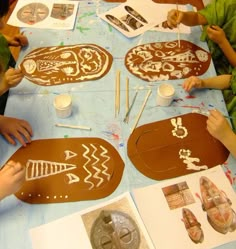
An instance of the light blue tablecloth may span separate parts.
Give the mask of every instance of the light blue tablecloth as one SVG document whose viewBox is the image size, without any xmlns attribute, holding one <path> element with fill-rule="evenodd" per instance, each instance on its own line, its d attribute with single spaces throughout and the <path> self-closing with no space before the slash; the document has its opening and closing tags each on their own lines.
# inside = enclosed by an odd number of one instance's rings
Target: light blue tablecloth
<svg viewBox="0 0 236 249">
<path fill-rule="evenodd" d="M 126 191 L 157 182 L 146 177 L 136 170 L 127 157 L 127 141 L 137 113 L 140 109 L 148 88 L 153 90 L 138 125 L 168 118 L 181 114 L 190 113 L 193 109 L 182 106 L 204 106 L 208 108 L 217 108 L 225 114 L 226 110 L 221 92 L 214 90 L 201 90 L 194 93 L 195 98 L 186 98 L 186 94 L 180 86 L 183 80 L 172 81 L 176 89 L 176 99 L 170 107 L 162 107 L 156 106 L 156 90 L 160 82 L 150 84 L 141 80 L 130 74 L 124 65 L 124 58 L 127 51 L 136 45 L 152 42 L 177 40 L 176 34 L 170 33 L 159 33 L 151 31 L 132 39 L 128 39 L 97 17 L 97 14 L 117 5 L 98 1 L 91 2 L 82 1 L 80 5 L 74 31 L 24 29 L 25 33 L 29 40 L 29 46 L 21 52 L 18 64 L 24 55 L 36 48 L 45 46 L 66 45 L 86 43 L 94 43 L 106 49 L 113 55 L 114 61 L 111 69 L 105 77 L 95 81 L 47 87 L 41 87 L 24 79 L 20 85 L 11 90 L 6 109 L 6 115 L 28 120 L 32 126 L 34 131 L 33 139 L 72 137 L 100 137 L 111 143 L 119 152 L 125 163 L 124 175 L 120 184 L 114 193 L 105 199 L 110 199 Z M 30 228 L 46 223 L 104 201 L 104 199 L 95 201 L 84 201 L 72 203 L 41 205 L 30 205 L 22 202 L 12 196 L 0 201 L 0 249 L 32 249 L 29 233 Z M 53 100 L 58 93 L 71 93 L 73 104 L 73 113 L 71 117 L 65 120 L 57 119 L 53 104 Z M 136 88 L 140 87 L 140 90 L 127 125 L 123 121 L 125 114 L 125 78 L 129 76 L 130 86 L 130 99 L 132 99 Z M 114 112 L 115 74 L 118 68 L 121 72 L 121 108 L 119 116 L 115 118 Z M 4 139 L 0 137 L 0 165 L 4 164 L 8 159 L 21 145 L 11 146 Z M 180 38 L 190 41 L 207 50 L 207 45 L 199 41 L 201 31 L 199 27 L 194 27 L 191 34 L 182 34 Z M 54 127 L 56 122 L 85 125 L 91 127 L 91 131 L 78 130 Z M 234 176 L 236 171 L 234 159 L 230 156 L 228 166 Z M 212 62 L 210 68 L 202 77 L 208 77 L 216 75 Z M 232 249 L 236 247 L 236 243 L 231 243 L 218 248 Z"/>
</svg>

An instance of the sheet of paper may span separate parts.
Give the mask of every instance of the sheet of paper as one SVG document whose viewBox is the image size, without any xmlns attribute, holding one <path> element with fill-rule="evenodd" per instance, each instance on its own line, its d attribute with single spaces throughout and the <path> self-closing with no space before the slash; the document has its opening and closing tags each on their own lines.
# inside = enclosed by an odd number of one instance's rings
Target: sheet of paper
<svg viewBox="0 0 236 249">
<path fill-rule="evenodd" d="M 166 16 L 160 15 L 161 9 L 161 5 L 157 4 L 150 0 L 146 0 L 144 5 L 142 0 L 127 0 L 126 2 L 106 12 L 98 15 L 101 18 L 107 22 L 126 36 L 130 38 L 137 36 L 152 28 L 156 25 L 163 22 L 166 18 Z"/>
<path fill-rule="evenodd" d="M 43 29 L 54 29 L 71 30 L 74 28 L 74 24 L 76 19 L 77 11 L 79 3 L 78 1 L 64 1 L 42 0 L 37 2 L 30 0 L 18 0 L 13 12 L 8 20 L 8 24 L 13 26 L 22 27 L 29 27 Z"/>
<path fill-rule="evenodd" d="M 174 249 L 183 248 L 195 248 L 202 249 L 211 248 L 236 240 L 236 195 L 220 165 L 217 167 L 207 170 L 166 181 L 150 186 L 133 190 L 133 195 L 140 214 L 152 240 L 156 248 L 170 248 Z M 204 208 L 209 212 L 204 211 L 200 198 L 203 199 L 200 189 L 200 179 L 207 179 L 202 177 L 206 177 L 217 187 L 218 191 L 205 181 L 201 181 L 201 187 L 208 185 L 209 188 L 203 200 L 207 200 L 209 206 Z M 203 235 L 201 242 L 193 242 L 187 233 L 193 231 L 193 222 L 197 227 L 202 229 Z M 188 215 L 188 226 L 192 228 L 187 231 L 184 221 Z M 197 223 L 189 212 L 183 212 L 183 208 L 190 210 L 197 220 Z M 206 214 L 214 216 L 214 219 L 208 219 Z M 225 203 L 221 200 L 224 198 L 228 201 Z M 195 236 L 198 230 L 195 230 Z M 217 224 L 219 227 L 213 224 Z"/>
<path fill-rule="evenodd" d="M 148 0 L 145 1 L 145 6 L 141 0 L 127 0 L 126 2 L 98 16 L 107 22 L 126 36 L 130 38 L 141 34 L 150 29 L 161 32 L 173 32 L 178 33 L 178 28 L 174 29 L 164 28 L 168 12 L 169 11 L 176 8 L 176 5 L 172 4 L 157 4 L 152 1 Z M 191 33 L 191 28 L 181 24 L 179 27 L 181 33 Z M 187 11 L 187 7 L 183 5 L 179 5 L 179 10 Z"/>
<path fill-rule="evenodd" d="M 32 242 L 32 249 L 51 249 L 53 248 L 58 249 L 66 249 L 64 248 L 76 249 L 81 248 L 92 249 L 85 230 L 83 224 L 81 216 L 77 213 L 44 225 L 34 228 L 30 230 L 30 234 Z"/>
<path fill-rule="evenodd" d="M 104 238 L 110 238 L 108 242 L 113 245 L 125 239 L 125 241 L 129 240 L 131 247 L 133 243 L 139 243 L 139 248 L 146 249 L 154 249 L 152 242 L 140 217 L 129 193 L 125 193 L 109 201 L 104 202 L 85 210 L 62 218 L 47 224 L 31 229 L 30 233 L 33 249 L 50 249 L 54 248 L 59 249 L 63 249 L 68 248 L 73 249 L 84 248 L 88 249 L 92 248 L 90 241 L 96 244 L 96 240 Z M 106 219 L 110 222 L 105 222 L 101 225 L 100 218 L 104 211 L 107 214 L 113 213 L 111 216 L 107 215 L 104 220 Z M 131 232 L 125 236 L 125 231 Z M 102 230 L 101 235 L 96 234 Z M 111 221 L 108 217 L 112 217 Z M 114 229 L 114 232 L 109 232 Z"/>
</svg>

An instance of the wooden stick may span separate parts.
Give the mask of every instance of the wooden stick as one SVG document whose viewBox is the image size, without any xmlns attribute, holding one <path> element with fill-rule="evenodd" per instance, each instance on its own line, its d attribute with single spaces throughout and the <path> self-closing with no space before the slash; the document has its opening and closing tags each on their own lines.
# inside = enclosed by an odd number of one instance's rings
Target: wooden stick
<svg viewBox="0 0 236 249">
<path fill-rule="evenodd" d="M 136 118 L 136 120 L 132 129 L 131 132 L 131 134 L 136 127 L 141 116 L 146 104 L 149 97 L 152 92 L 151 88 L 147 93 L 144 101 L 139 113 Z"/>
<path fill-rule="evenodd" d="M 117 93 L 118 97 L 117 95 L 118 100 L 117 107 L 117 114 L 119 114 L 120 110 L 120 71 L 118 71 L 117 74 L 118 88 L 118 95 Z"/>
<path fill-rule="evenodd" d="M 127 76 L 126 81 L 126 114 L 128 112 L 129 108 L 129 79 Z"/>
<path fill-rule="evenodd" d="M 117 117 L 118 113 L 119 115 L 120 107 L 120 72 L 118 69 L 116 72 L 116 82 L 115 97 L 115 117 Z"/>
<path fill-rule="evenodd" d="M 115 118 L 117 114 L 117 75 L 116 75 L 116 79 L 115 79 Z M 117 73 L 116 73 L 117 74 Z"/>
<path fill-rule="evenodd" d="M 75 125 L 63 124 L 58 123 L 54 125 L 57 127 L 70 128 L 75 129 L 90 130 L 92 129 L 90 127 L 82 126 Z"/>
<path fill-rule="evenodd" d="M 178 46 L 180 49 L 180 31 L 179 24 L 177 24 L 178 34 L 177 32 L 178 42 Z M 178 0 L 176 3 L 177 14 L 177 18 L 178 18 L 178 14 L 179 10 L 178 5 Z"/>
</svg>

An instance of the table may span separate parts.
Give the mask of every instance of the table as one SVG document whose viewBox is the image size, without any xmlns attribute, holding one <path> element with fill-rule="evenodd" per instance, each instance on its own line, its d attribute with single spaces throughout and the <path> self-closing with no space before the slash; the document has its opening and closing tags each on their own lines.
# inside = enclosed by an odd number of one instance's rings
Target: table
<svg viewBox="0 0 236 249">
<path fill-rule="evenodd" d="M 156 107 L 156 90 L 160 82 L 150 84 L 139 79 L 129 73 L 124 65 L 124 57 L 127 51 L 136 45 L 145 43 L 172 40 L 176 40 L 176 34 L 170 33 L 160 33 L 149 31 L 135 38 L 128 39 L 102 21 L 97 15 L 118 4 L 99 1 L 92 2 L 82 1 L 79 8 L 75 29 L 69 31 L 23 29 L 29 40 L 29 47 L 22 51 L 19 58 L 19 63 L 24 55 L 36 48 L 44 46 L 65 45 L 84 43 L 94 43 L 108 50 L 113 56 L 113 66 L 107 75 L 99 80 L 81 83 L 44 87 L 33 84 L 24 79 L 20 85 L 11 90 L 6 109 L 6 115 L 28 120 L 32 126 L 34 131 L 33 139 L 39 139 L 69 137 L 100 137 L 111 143 L 118 151 L 125 163 L 125 168 L 122 180 L 118 188 L 109 196 L 101 200 L 69 203 L 42 205 L 32 205 L 21 202 L 12 195 L 0 202 L 0 240 L 1 248 L 8 249 L 32 249 L 29 233 L 29 229 L 84 209 L 88 207 L 112 198 L 124 192 L 156 182 L 139 173 L 129 160 L 126 152 L 129 135 L 136 116 L 142 105 L 148 88 L 152 88 L 152 92 L 138 125 L 168 118 L 193 111 L 183 106 L 196 106 L 215 107 L 226 114 L 226 109 L 221 92 L 216 90 L 204 90 L 195 92 L 195 98 L 186 98 L 186 94 L 180 86 L 181 80 L 174 81 L 176 92 L 176 98 L 182 101 L 174 101 L 171 107 Z M 56 128 L 54 124 L 62 121 L 57 118 L 53 105 L 54 96 L 59 93 L 71 93 L 73 104 L 73 115 L 65 121 L 71 124 L 79 124 L 91 127 L 91 131 Z M 125 112 L 125 82 L 127 76 L 130 81 L 130 96 L 134 96 L 135 90 L 138 86 L 140 91 L 128 124 L 123 123 Z M 121 70 L 121 108 L 119 116 L 115 118 L 114 108 L 115 76 L 117 70 Z M 4 139 L 0 137 L 0 164 L 2 165 L 21 145 L 10 146 Z M 199 41 L 201 31 L 199 27 L 193 27 L 190 35 L 182 34 L 180 39 L 186 39 L 207 50 L 207 45 Z M 235 161 L 230 155 L 227 166 L 235 175 Z M 212 62 L 210 68 L 202 77 L 208 77 L 216 75 Z M 235 249 L 236 242 L 219 247 L 220 248 Z"/>
</svg>

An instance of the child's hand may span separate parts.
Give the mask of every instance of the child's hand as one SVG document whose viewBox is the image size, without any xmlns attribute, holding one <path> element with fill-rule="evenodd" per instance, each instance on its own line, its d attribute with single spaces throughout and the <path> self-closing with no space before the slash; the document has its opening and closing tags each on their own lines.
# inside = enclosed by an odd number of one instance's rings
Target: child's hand
<svg viewBox="0 0 236 249">
<path fill-rule="evenodd" d="M 167 21 L 168 27 L 172 29 L 172 28 L 176 28 L 178 24 L 180 24 L 184 14 L 183 13 L 182 11 L 178 11 L 177 9 L 173 9 L 169 11 L 167 15 Z"/>
<path fill-rule="evenodd" d="M 0 116 L 0 132 L 10 144 L 15 145 L 16 143 L 15 139 L 19 141 L 22 145 L 22 146 L 26 146 L 26 144 L 31 142 L 31 137 L 33 134 L 32 129 L 30 125 L 27 121 L 9 117 L 4 116 Z"/>
<path fill-rule="evenodd" d="M 217 44 L 220 45 L 226 38 L 224 31 L 220 27 L 215 25 L 212 25 L 207 27 L 207 32 L 209 39 L 210 39 Z"/>
<path fill-rule="evenodd" d="M 21 46 L 23 47 L 28 45 L 28 41 L 27 37 L 22 34 L 18 34 L 13 37 L 7 37 L 8 45 L 10 46 L 14 46 L 16 47 Z"/>
<path fill-rule="evenodd" d="M 185 80 L 182 85 L 183 89 L 188 92 L 189 92 L 194 88 L 200 88 L 204 85 L 203 84 L 202 80 L 198 78 L 195 76 L 191 76 Z"/>
<path fill-rule="evenodd" d="M 20 69 L 17 69 L 11 68 L 7 70 L 4 75 L 3 80 L 3 84 L 5 85 L 6 89 L 7 89 L 17 86 L 21 81 L 24 76 Z"/>
<path fill-rule="evenodd" d="M 207 122 L 207 129 L 210 134 L 217 139 L 222 142 L 223 140 L 224 139 L 228 137 L 233 131 L 225 117 L 217 110 L 211 110 Z"/>
<path fill-rule="evenodd" d="M 19 162 L 9 161 L 0 171 L 0 200 L 4 198 L 9 195 L 16 193 L 19 189 L 25 180 L 25 167 L 22 166 Z"/>
</svg>

